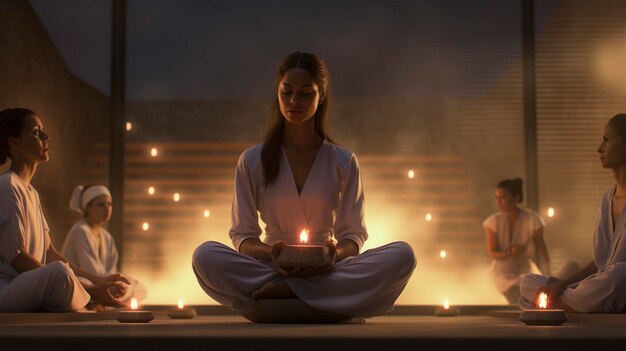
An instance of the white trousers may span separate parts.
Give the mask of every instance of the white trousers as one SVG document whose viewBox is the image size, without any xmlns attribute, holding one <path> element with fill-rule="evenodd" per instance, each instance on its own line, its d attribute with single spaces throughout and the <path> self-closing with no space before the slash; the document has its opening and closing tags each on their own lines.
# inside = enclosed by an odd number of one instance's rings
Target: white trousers
<svg viewBox="0 0 626 351">
<path fill-rule="evenodd" d="M 82 286 L 68 264 L 58 261 L 54 261 L 42 267 L 21 273 L 9 282 L 0 282 L 0 312 L 35 312 L 39 311 L 60 312 L 66 312 L 81 309 L 89 302 L 90 296 Z"/>
<path fill-rule="evenodd" d="M 626 312 L 626 263 L 621 262 L 609 266 L 604 270 L 594 274 L 579 282 L 571 285 L 565 290 L 562 296 L 562 300 L 577 312 L 586 313 L 621 313 Z M 538 289 L 548 284 L 551 277 L 542 275 L 530 274 L 523 278 L 520 285 L 520 305 L 523 309 L 534 308 L 532 304 Z"/>
<path fill-rule="evenodd" d="M 407 284 L 412 273 L 416 266 L 416 259 L 412 249 L 406 242 L 396 242 L 366 251 L 357 256 L 347 258 L 335 264 L 332 270 L 324 274 L 306 278 L 283 277 L 276 272 L 271 261 L 258 260 L 248 255 L 240 253 L 221 243 L 210 241 L 202 244 L 194 251 L 192 263 L 194 271 L 200 285 L 209 296 L 218 302 L 234 310 L 243 311 L 252 304 L 251 294 L 269 281 L 284 281 L 298 298 L 317 310 L 332 312 L 346 316 L 367 318 L 383 314 L 392 309 L 394 303 Z"/>
</svg>

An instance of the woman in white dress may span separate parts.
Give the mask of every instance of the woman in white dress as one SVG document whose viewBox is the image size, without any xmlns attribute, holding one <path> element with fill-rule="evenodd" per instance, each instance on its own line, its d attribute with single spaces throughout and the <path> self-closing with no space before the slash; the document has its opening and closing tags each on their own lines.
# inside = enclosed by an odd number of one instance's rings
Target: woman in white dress
<svg viewBox="0 0 626 351">
<path fill-rule="evenodd" d="M 117 274 L 99 277 L 82 270 L 62 256 L 55 248 L 50 239 L 49 229 L 43 213 L 38 194 L 31 182 L 39 163 L 48 161 L 49 138 L 43 130 L 43 124 L 35 113 L 27 109 L 16 108 L 0 111 L 0 165 L 11 159 L 10 169 L 0 175 L 0 312 L 16 312 L 43 311 L 59 312 L 79 310 L 85 307 L 91 299 L 102 305 L 120 306 L 124 305 L 117 298 L 125 293 L 123 282 L 128 283 L 125 277 Z M 76 276 L 87 278 L 91 283 L 81 282 Z"/>
<path fill-rule="evenodd" d="M 626 166 L 626 114 L 618 114 L 611 119 L 604 128 L 602 140 L 597 150 L 602 168 L 612 170 L 615 182 L 605 193 L 601 200 L 594 227 L 593 248 L 593 260 L 576 273 L 557 277 L 533 274 L 527 276 L 522 280 L 520 306 L 524 308 L 536 308 L 539 293 L 547 293 L 549 306 L 582 313 L 626 313 Z"/>
<path fill-rule="evenodd" d="M 516 304 L 519 299 L 519 287 L 521 278 L 531 272 L 530 260 L 533 260 L 543 274 L 550 274 L 550 262 L 544 238 L 543 231 L 545 224 L 538 214 L 528 209 L 518 206 L 523 200 L 523 181 L 519 178 L 502 180 L 496 187 L 495 198 L 500 211 L 488 217 L 482 224 L 486 234 L 486 241 L 488 253 L 493 260 L 491 269 L 496 287 L 505 297 L 510 304 Z"/>
<path fill-rule="evenodd" d="M 357 158 L 352 152 L 332 142 L 325 131 L 325 122 L 330 100 L 328 68 L 320 58 L 312 54 L 296 52 L 288 55 L 278 70 L 275 105 L 264 143 L 245 150 L 240 157 L 236 170 L 230 236 L 235 250 L 218 242 L 206 242 L 197 248 L 193 256 L 193 268 L 200 284 L 207 294 L 220 303 L 232 309 L 245 312 L 258 299 L 297 298 L 316 310 L 330 312 L 348 317 L 370 317 L 383 314 L 392 308 L 394 303 L 406 285 L 417 263 L 411 247 L 403 242 L 396 242 L 360 253 L 361 246 L 368 237 L 364 216 L 364 195 Z M 326 267 L 287 270 L 276 262 L 283 245 L 298 243 L 299 233 L 305 229 L 309 231 L 309 244 L 328 245 L 333 261 Z M 259 227 L 258 213 L 266 225 L 264 240 L 259 240 L 263 230 Z"/>
<path fill-rule="evenodd" d="M 108 188 L 103 185 L 90 185 L 85 187 L 80 185 L 74 189 L 70 202 L 70 209 L 82 215 L 82 219 L 74 224 L 66 237 L 62 250 L 63 255 L 82 269 L 97 276 L 104 276 L 119 273 L 117 267 L 119 256 L 113 237 L 104 226 L 110 219 L 112 212 L 112 199 Z M 145 287 L 140 282 L 125 275 L 131 283 L 127 287 L 125 295 L 118 299 L 127 304 L 132 297 L 140 301 L 144 300 L 147 294 Z"/>
</svg>

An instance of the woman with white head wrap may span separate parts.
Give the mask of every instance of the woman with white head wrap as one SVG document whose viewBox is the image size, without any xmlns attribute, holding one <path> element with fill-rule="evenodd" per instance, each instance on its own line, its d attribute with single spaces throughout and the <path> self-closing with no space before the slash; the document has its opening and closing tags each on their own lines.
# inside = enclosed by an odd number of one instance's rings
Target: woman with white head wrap
<svg viewBox="0 0 626 351">
<path fill-rule="evenodd" d="M 83 218 L 72 226 L 69 232 L 62 249 L 63 254 L 83 269 L 95 275 L 102 276 L 117 273 L 117 265 L 119 257 L 112 235 L 102 226 L 110 220 L 112 209 L 112 199 L 109 190 L 104 185 L 92 185 L 88 186 L 78 186 L 74 189 L 69 206 L 71 210 L 81 214 Z M 131 283 L 128 287 L 124 296 L 119 299 L 126 302 L 133 297 L 140 301 L 146 298 L 146 288 L 136 280 L 128 278 Z"/>
</svg>

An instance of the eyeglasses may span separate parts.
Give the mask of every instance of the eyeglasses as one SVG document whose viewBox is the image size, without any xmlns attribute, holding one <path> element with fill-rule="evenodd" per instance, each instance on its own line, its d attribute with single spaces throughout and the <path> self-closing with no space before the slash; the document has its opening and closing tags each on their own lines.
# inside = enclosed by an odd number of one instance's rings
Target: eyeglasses
<svg viewBox="0 0 626 351">
<path fill-rule="evenodd" d="M 31 134 L 39 139 L 43 142 L 45 142 L 49 140 L 50 138 L 46 133 L 39 129 L 36 129 L 32 131 Z"/>
</svg>

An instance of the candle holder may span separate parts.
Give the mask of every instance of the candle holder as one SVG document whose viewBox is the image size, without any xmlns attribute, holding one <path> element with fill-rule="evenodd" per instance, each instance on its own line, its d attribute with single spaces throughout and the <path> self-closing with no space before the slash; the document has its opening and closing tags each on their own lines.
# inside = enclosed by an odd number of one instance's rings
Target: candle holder
<svg viewBox="0 0 626 351">
<path fill-rule="evenodd" d="M 131 310 L 121 311 L 118 313 L 117 320 L 122 323 L 147 323 L 154 319 L 153 314 L 149 311 L 145 311 L 137 310 L 138 307 L 137 300 L 133 298 L 131 301 Z"/>
<path fill-rule="evenodd" d="M 178 304 L 178 308 L 174 309 L 170 309 L 168 312 L 168 316 L 172 319 L 191 319 L 198 315 L 197 314 L 194 308 L 185 308 L 183 302 L 183 300 L 179 300 Z"/>
<path fill-rule="evenodd" d="M 320 268 L 329 266 L 331 262 L 328 246 L 310 245 L 284 245 L 278 258 L 278 262 L 281 267 L 292 268 Z"/>
<path fill-rule="evenodd" d="M 308 229 L 303 229 L 300 234 L 300 245 L 284 245 L 278 258 L 278 262 L 280 266 L 288 269 L 297 268 L 321 268 L 329 266 L 331 263 L 331 259 L 328 246 L 314 245 L 307 245 L 309 233 Z"/>
<path fill-rule="evenodd" d="M 566 314 L 563 310 L 555 309 L 538 309 L 536 310 L 526 310 L 521 312 L 519 319 L 525 324 L 531 326 L 557 326 L 562 324 L 568 321 L 568 318 Z"/>
<path fill-rule="evenodd" d="M 568 318 L 564 311 L 560 309 L 547 309 L 548 305 L 548 297 L 546 293 L 543 292 L 539 294 L 537 304 L 539 308 L 534 310 L 523 310 L 519 318 L 524 324 L 532 326 L 543 325 L 559 326 L 568 321 Z"/>
</svg>

